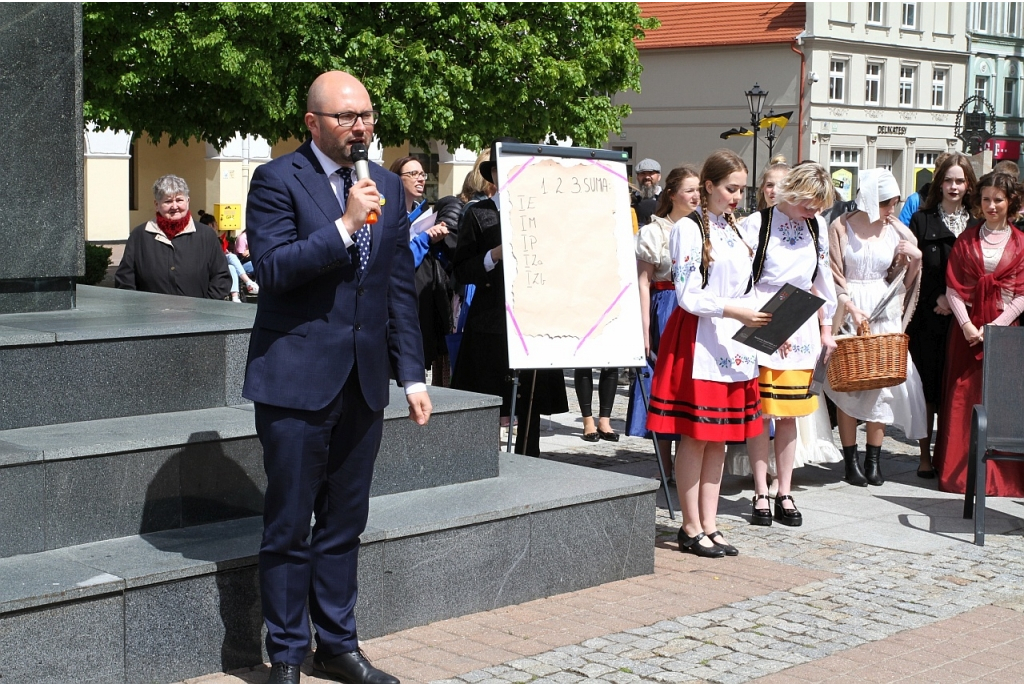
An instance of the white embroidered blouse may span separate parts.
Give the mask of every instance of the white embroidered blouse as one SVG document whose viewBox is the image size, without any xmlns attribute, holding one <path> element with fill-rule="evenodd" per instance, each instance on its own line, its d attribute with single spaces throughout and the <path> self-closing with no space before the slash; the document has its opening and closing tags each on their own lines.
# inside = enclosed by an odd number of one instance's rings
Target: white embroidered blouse
<svg viewBox="0 0 1024 685">
<path fill-rule="evenodd" d="M 814 217 L 818 227 L 818 245 L 812 246 L 812 236 L 805 221 L 791 219 L 776 208 L 772 215 L 772 222 L 761 279 L 753 287 L 756 303 L 753 308 L 759 309 L 784 285 L 788 283 L 805 290 L 813 290 L 826 301 L 820 311 L 826 322 L 831 322 L 837 306 L 836 292 L 829 259 L 827 226 L 821 215 Z M 814 369 L 821 346 L 819 317 L 811 316 L 789 340 L 790 350 L 784 359 L 779 351 L 769 356 L 759 352 L 759 364 L 775 370 Z M 761 223 L 761 213 L 750 214 L 741 224 L 740 231 L 751 246 L 756 249 Z M 813 280 L 815 259 L 818 267 L 817 275 Z"/>
<path fill-rule="evenodd" d="M 703 242 L 699 226 L 691 219 L 685 217 L 674 225 L 670 238 L 670 250 L 672 258 L 672 277 L 679 307 L 699 317 L 695 343 L 693 378 L 721 382 L 745 381 L 757 377 L 757 351 L 731 339 L 742 325 L 739 321 L 724 317 L 724 308 L 728 304 L 756 309 L 753 295 L 745 293 L 751 271 L 752 260 L 750 251 L 745 243 L 723 217 L 709 214 L 712 262 L 709 266 L 708 284 L 703 289 L 700 267 Z"/>
</svg>

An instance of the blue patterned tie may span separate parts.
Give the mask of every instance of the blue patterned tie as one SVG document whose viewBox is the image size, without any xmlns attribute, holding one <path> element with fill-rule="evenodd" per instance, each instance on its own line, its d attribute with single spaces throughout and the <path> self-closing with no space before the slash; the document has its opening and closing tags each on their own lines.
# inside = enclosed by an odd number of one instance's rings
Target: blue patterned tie
<svg viewBox="0 0 1024 685">
<path fill-rule="evenodd" d="M 361 271 L 365 266 L 369 259 L 371 247 L 371 232 L 368 226 L 364 224 L 361 228 L 354 233 L 352 237 L 355 244 L 358 250 L 358 255 L 357 268 Z M 347 205 L 349 194 L 354 184 L 352 172 L 349 168 L 343 167 L 337 171 L 343 182 L 343 192 L 345 205 Z"/>
</svg>

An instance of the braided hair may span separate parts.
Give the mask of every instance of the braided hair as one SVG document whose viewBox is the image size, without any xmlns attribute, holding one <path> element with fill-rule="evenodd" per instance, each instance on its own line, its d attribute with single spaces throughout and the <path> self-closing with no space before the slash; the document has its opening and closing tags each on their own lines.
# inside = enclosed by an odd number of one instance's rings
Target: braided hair
<svg viewBox="0 0 1024 685">
<path fill-rule="evenodd" d="M 740 171 L 747 172 L 747 167 L 741 158 L 731 150 L 721 149 L 712 153 L 705 161 L 701 169 L 700 182 L 700 210 L 704 225 L 701 268 L 706 270 L 713 261 L 711 254 L 710 231 L 710 223 L 708 209 L 710 197 L 707 187 L 707 181 L 711 182 L 713 186 L 717 186 L 733 173 Z M 725 213 L 726 220 L 739 237 L 739 230 L 732 213 Z"/>
</svg>

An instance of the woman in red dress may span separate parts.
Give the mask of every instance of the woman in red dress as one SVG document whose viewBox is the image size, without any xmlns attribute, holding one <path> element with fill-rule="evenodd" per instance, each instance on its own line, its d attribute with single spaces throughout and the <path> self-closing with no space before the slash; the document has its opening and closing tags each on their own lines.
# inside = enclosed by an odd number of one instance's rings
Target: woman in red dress
<svg viewBox="0 0 1024 685">
<path fill-rule="evenodd" d="M 1021 185 L 1008 174 L 990 173 L 980 179 L 973 205 L 980 210 L 982 221 L 966 229 L 955 242 L 947 266 L 947 298 L 961 330 L 951 326 L 945 367 L 942 416 L 936 446 L 935 458 L 940 490 L 948 492 L 965 493 L 972 406 L 981 402 L 984 325 L 1017 325 L 1017 319 L 1024 310 L 1024 235 L 1008 219 L 1017 216 L 1023 198 Z M 986 491 L 989 495 L 1005 497 L 1024 496 L 1024 464 L 1013 462 L 995 462 L 988 466 Z"/>
</svg>

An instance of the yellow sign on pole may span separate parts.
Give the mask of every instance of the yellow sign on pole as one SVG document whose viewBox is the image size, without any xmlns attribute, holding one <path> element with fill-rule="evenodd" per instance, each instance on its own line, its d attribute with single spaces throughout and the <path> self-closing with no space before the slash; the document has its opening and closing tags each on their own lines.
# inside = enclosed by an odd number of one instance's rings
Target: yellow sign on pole
<svg viewBox="0 0 1024 685">
<path fill-rule="evenodd" d="M 216 203 L 214 206 L 214 216 L 217 222 L 218 229 L 221 231 L 238 231 L 241 227 L 241 204 L 224 204 Z"/>
</svg>

